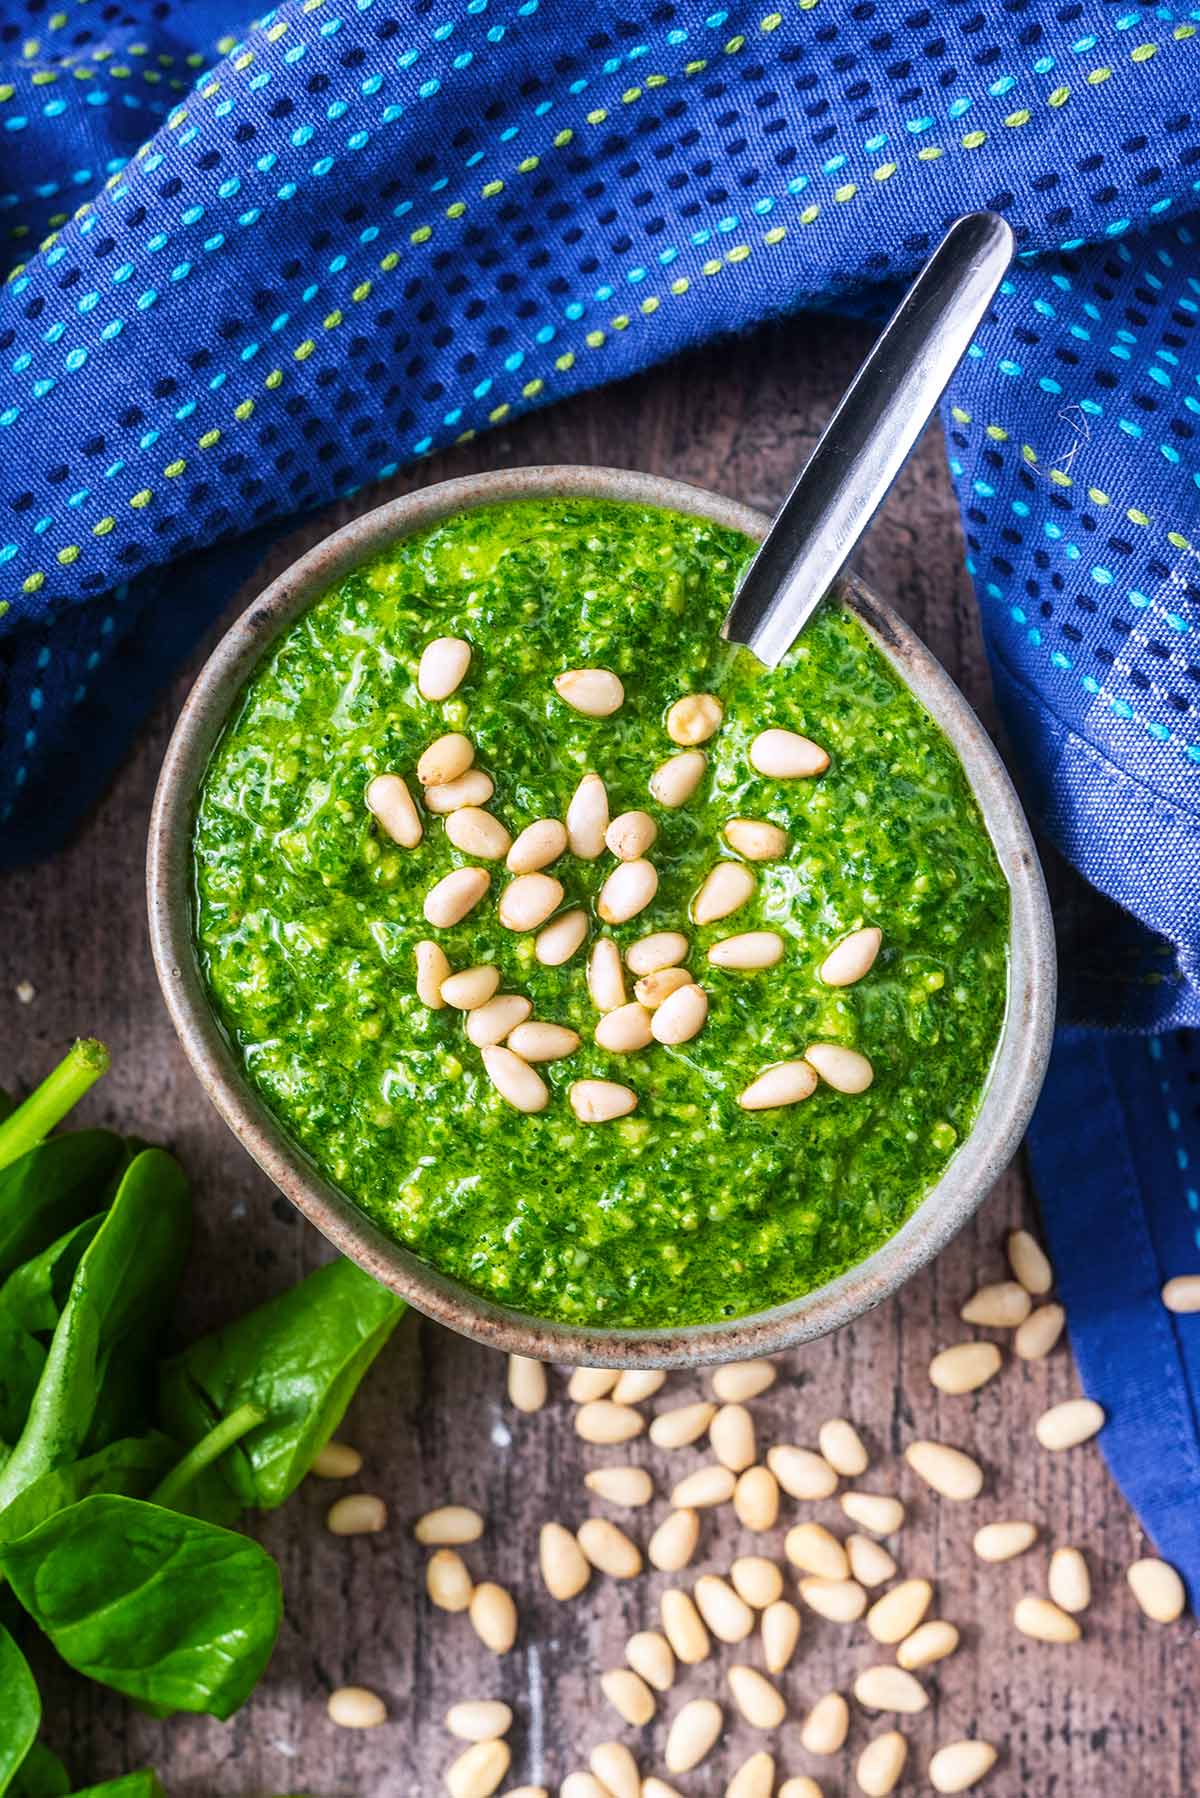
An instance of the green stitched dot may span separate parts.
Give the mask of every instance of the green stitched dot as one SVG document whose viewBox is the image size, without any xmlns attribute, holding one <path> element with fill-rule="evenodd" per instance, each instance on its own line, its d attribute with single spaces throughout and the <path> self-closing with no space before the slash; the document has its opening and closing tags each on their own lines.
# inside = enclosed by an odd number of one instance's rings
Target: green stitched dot
<svg viewBox="0 0 1200 1798">
<path fill-rule="evenodd" d="M 151 501 L 153 497 L 152 491 L 148 489 L 142 489 L 131 497 L 129 501 L 130 507 L 136 509 L 144 509 Z"/>
<path fill-rule="evenodd" d="M 942 156 L 943 152 L 939 146 L 928 146 L 918 151 L 918 159 L 924 161 L 930 161 L 938 159 Z"/>
<path fill-rule="evenodd" d="M 595 349 L 601 347 L 606 340 L 605 333 L 598 330 L 594 330 L 587 333 L 585 337 L 585 342 L 588 347 Z"/>
<path fill-rule="evenodd" d="M 356 302 L 360 302 L 366 299 L 370 294 L 372 290 L 372 285 L 371 281 L 367 280 L 356 286 L 351 295 L 352 301 Z"/>
<path fill-rule="evenodd" d="M 818 204 L 812 204 L 805 208 L 800 215 L 800 222 L 806 225 L 814 221 L 819 214 L 820 208 Z"/>
<path fill-rule="evenodd" d="M 787 234 L 787 228 L 783 226 L 776 226 L 766 233 L 763 240 L 765 244 L 773 246 L 782 241 Z"/>
<path fill-rule="evenodd" d="M 1148 515 L 1135 508 L 1129 508 L 1126 515 L 1130 521 L 1140 526 L 1147 526 L 1150 522 Z"/>
<path fill-rule="evenodd" d="M 720 272 L 722 265 L 721 258 L 708 259 L 702 266 L 701 272 L 705 277 L 710 277 L 714 276 Z"/>
<path fill-rule="evenodd" d="M 679 277 L 671 283 L 670 290 L 673 295 L 681 296 L 689 291 L 690 285 L 690 280 L 686 277 Z"/>
<path fill-rule="evenodd" d="M 315 349 L 314 340 L 306 339 L 293 350 L 293 355 L 296 360 L 303 361 L 308 359 Z"/>
<path fill-rule="evenodd" d="M 343 313 L 338 309 L 336 309 L 327 315 L 323 321 L 323 328 L 327 330 L 335 329 L 343 320 Z"/>
<path fill-rule="evenodd" d="M 564 147 L 572 141 L 574 134 L 571 129 L 564 129 L 556 134 L 553 140 L 554 147 Z"/>
<path fill-rule="evenodd" d="M 962 147 L 969 150 L 980 147 L 986 140 L 987 134 L 979 129 L 966 134 L 961 141 Z"/>
<path fill-rule="evenodd" d="M 523 173 L 529 173 L 536 169 L 540 164 L 540 158 L 536 156 L 529 156 L 522 160 L 518 165 L 518 172 Z"/>
<path fill-rule="evenodd" d="M 114 527 L 116 522 L 115 518 L 110 515 L 99 520 L 93 527 L 92 534 L 98 537 L 103 537 L 110 533 Z"/>
<path fill-rule="evenodd" d="M 608 116 L 607 110 L 603 109 L 596 109 L 587 114 L 587 122 L 592 125 L 597 125 L 605 121 Z"/>
<path fill-rule="evenodd" d="M 254 403 L 252 399 L 246 399 L 237 406 L 234 411 L 234 416 L 238 421 L 243 422 L 253 415 Z"/>
<path fill-rule="evenodd" d="M 736 36 L 727 41 L 724 48 L 726 54 L 737 54 L 744 47 L 745 41 L 744 36 Z"/>
<path fill-rule="evenodd" d="M 1136 47 L 1131 53 L 1131 60 L 1137 63 L 1142 63 L 1150 60 L 1157 52 L 1157 46 L 1152 43 L 1144 43 Z"/>
<path fill-rule="evenodd" d="M 432 228 L 428 225 L 423 225 L 414 230 L 410 235 L 410 242 L 415 245 L 428 241 L 432 234 Z M 488 189 L 484 189 L 485 195 Z"/>
<path fill-rule="evenodd" d="M 1069 86 L 1059 86 L 1052 91 L 1048 98 L 1047 104 L 1055 109 L 1064 105 L 1069 97 L 1070 91 Z"/>
<path fill-rule="evenodd" d="M 500 423 L 510 410 L 508 403 L 503 403 L 489 412 L 489 419 L 491 423 Z"/>
<path fill-rule="evenodd" d="M 1007 127 L 1019 127 L 1029 122 L 1031 114 L 1028 109 L 1022 108 L 1007 115 L 1003 122 Z"/>
<path fill-rule="evenodd" d="M 873 177 L 876 181 L 881 182 L 885 181 L 891 177 L 896 171 L 897 166 L 893 161 L 882 165 L 873 171 Z"/>
<path fill-rule="evenodd" d="M 185 459 L 176 459 L 164 468 L 162 472 L 165 478 L 175 478 L 185 471 L 187 465 Z"/>
<path fill-rule="evenodd" d="M 621 97 L 623 104 L 630 104 L 634 103 L 641 98 L 642 90 L 640 87 L 633 87 L 626 90 Z"/>
<path fill-rule="evenodd" d="M 853 197 L 857 191 L 857 185 L 853 182 L 844 184 L 836 189 L 834 193 L 835 202 L 844 203 Z"/>
<path fill-rule="evenodd" d="M 381 261 L 379 265 L 382 272 L 391 272 L 398 265 L 399 259 L 398 253 L 393 251 L 387 254 Z"/>
<path fill-rule="evenodd" d="M 641 311 L 648 316 L 658 310 L 660 306 L 660 302 L 658 298 L 652 295 L 644 299 L 641 303 Z"/>
<path fill-rule="evenodd" d="M 739 263 L 747 259 L 751 253 L 750 245 L 743 244 L 735 246 L 727 252 L 726 259 L 729 263 Z"/>
<path fill-rule="evenodd" d="M 221 434 L 220 429 L 212 429 L 201 436 L 198 440 L 198 447 L 201 449 L 206 449 L 213 446 L 220 440 Z"/>
<path fill-rule="evenodd" d="M 572 352 L 567 352 L 555 359 L 555 367 L 564 372 L 570 369 L 574 365 L 575 357 Z"/>
<path fill-rule="evenodd" d="M 778 28 L 783 19 L 781 13 L 773 13 L 764 17 L 760 22 L 759 29 L 764 32 L 771 32 Z"/>
<path fill-rule="evenodd" d="M 74 545 L 67 545 L 57 553 L 57 559 L 59 563 L 65 566 L 69 565 L 76 561 L 80 553 L 79 547 Z"/>
<path fill-rule="evenodd" d="M 1105 506 L 1109 504 L 1110 500 L 1109 496 L 1097 487 L 1090 487 L 1087 494 L 1093 503 L 1099 506 Z"/>
<path fill-rule="evenodd" d="M 1109 78 L 1112 72 L 1109 67 L 1103 66 L 1091 71 L 1086 78 L 1090 85 L 1099 85 Z"/>
<path fill-rule="evenodd" d="M 284 377 L 281 369 L 273 369 L 265 379 L 264 385 L 268 388 L 273 390 L 278 388 L 282 383 Z"/>
<path fill-rule="evenodd" d="M 1167 536 L 1169 542 L 1178 549 L 1183 550 L 1190 550 L 1191 546 L 1190 540 L 1180 533 L 1172 531 L 1168 531 Z"/>
<path fill-rule="evenodd" d="M 525 398 L 534 398 L 537 394 L 541 392 L 544 384 L 540 378 L 535 378 L 524 385 L 522 392 Z"/>
</svg>

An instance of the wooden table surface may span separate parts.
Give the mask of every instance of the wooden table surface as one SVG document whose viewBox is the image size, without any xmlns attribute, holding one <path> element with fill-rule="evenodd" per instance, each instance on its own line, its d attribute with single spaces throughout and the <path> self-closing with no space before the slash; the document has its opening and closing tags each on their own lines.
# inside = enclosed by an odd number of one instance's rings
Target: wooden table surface
<svg viewBox="0 0 1200 1798">
<path fill-rule="evenodd" d="M 640 1440 L 629 1452 L 586 1448 L 574 1434 L 564 1375 L 552 1371 L 549 1407 L 524 1417 L 506 1405 L 503 1359 L 410 1315 L 360 1392 L 341 1433 L 367 1453 L 362 1485 L 387 1497 L 393 1522 L 382 1535 L 336 1540 L 322 1528 L 330 1487 L 312 1480 L 259 1531 L 282 1565 L 287 1612 L 273 1664 L 255 1696 L 229 1725 L 194 1718 L 158 1723 L 43 1660 L 47 1736 L 82 1786 L 151 1763 L 173 1798 L 261 1798 L 300 1791 L 318 1798 L 432 1798 L 458 1748 L 441 1725 L 447 1704 L 462 1696 L 503 1695 L 515 1708 L 511 1783 L 558 1784 L 595 1743 L 616 1736 L 637 1745 L 644 1772 L 661 1771 L 665 1724 L 687 1694 L 727 1698 L 723 1667 L 759 1648 L 724 1649 L 675 1687 L 640 1743 L 605 1704 L 597 1683 L 633 1629 L 653 1625 L 664 1574 L 621 1585 L 602 1577 L 568 1607 L 555 1606 L 536 1577 L 537 1530 L 549 1518 L 577 1524 L 589 1510 L 582 1472 L 605 1461 L 629 1459 L 659 1469 L 654 1506 L 618 1516 L 644 1546 L 674 1478 L 705 1458 L 700 1448 L 665 1456 Z M 1190 1621 L 1162 1630 L 1137 1616 L 1121 1575 L 1143 1540 L 1093 1444 L 1056 1458 L 1037 1448 L 1031 1426 L 1042 1408 L 1078 1390 L 1066 1347 L 1041 1364 L 1011 1362 L 974 1398 L 942 1398 L 926 1378 L 931 1352 L 968 1334 L 956 1312 L 977 1281 L 1002 1273 L 1004 1231 L 1031 1211 L 1022 1172 L 1014 1167 L 958 1241 L 896 1298 L 840 1334 L 782 1358 L 779 1384 L 753 1406 L 762 1439 L 813 1444 L 820 1422 L 840 1413 L 858 1421 L 875 1457 L 868 1488 L 902 1493 L 911 1509 L 896 1551 L 903 1570 L 936 1579 L 936 1610 L 960 1625 L 963 1647 L 930 1678 L 931 1708 L 902 1725 L 914 1744 L 904 1791 L 930 1791 L 924 1769 L 936 1744 L 976 1732 L 1004 1746 L 987 1798 L 1193 1797 L 1200 1788 L 1194 1761 L 1195 1634 Z M 146 939 L 141 872 L 147 813 L 165 739 L 200 653 L 148 721 L 105 802 L 57 860 L 4 882 L 0 1019 L 6 1082 L 28 1084 L 46 1071 L 71 1035 L 94 1032 L 112 1044 L 115 1068 L 82 1110 L 172 1146 L 194 1179 L 198 1233 L 181 1315 L 185 1329 L 202 1328 L 290 1284 L 325 1256 L 323 1241 L 278 1197 L 209 1108 L 176 1043 L 156 987 Z M 766 508 L 778 502 L 853 370 L 864 341 L 857 328 L 801 319 L 675 364 L 633 383 L 566 403 L 432 462 L 296 529 L 269 558 L 272 574 L 332 525 L 410 486 L 497 464 L 586 462 L 643 468 L 711 486 Z M 989 685 L 940 440 L 932 432 L 898 484 L 861 558 L 865 576 L 907 616 L 990 722 Z M 451 1498 L 479 1506 L 489 1529 L 468 1555 L 475 1577 L 495 1577 L 517 1595 L 522 1622 L 517 1650 L 498 1662 L 476 1640 L 465 1619 L 433 1611 L 423 1594 L 423 1558 L 408 1525 L 425 1508 Z M 798 1743 L 806 1705 L 886 1654 L 865 1633 L 807 1615 L 798 1655 L 783 1679 L 790 1717 L 776 1739 L 781 1773 L 816 1775 L 826 1798 L 850 1798 L 859 1747 L 892 1721 L 855 1710 L 847 1751 L 820 1763 Z M 1016 1635 L 1009 1614 L 1020 1592 L 1044 1589 L 1047 1548 L 1067 1542 L 1087 1549 L 1097 1596 L 1078 1646 L 1049 1648 Z M 968 1446 L 988 1471 L 977 1503 L 954 1507 L 922 1489 L 897 1454 L 916 1435 Z M 997 1568 L 974 1560 L 970 1537 L 982 1520 L 1034 1518 L 1044 1538 L 1028 1556 Z M 385 1696 L 391 1721 L 368 1734 L 336 1730 L 325 1718 L 329 1690 L 359 1682 Z M 757 1740 L 740 1721 L 702 1768 L 676 1781 L 688 1798 L 716 1794 Z M 719 1568 L 756 1546 L 725 1509 L 706 1516 L 697 1568 Z M 705 1379 L 676 1374 L 649 1408 L 706 1391 Z M 785 1499 L 781 1524 L 804 1508 L 838 1527 L 836 1503 L 802 1508 Z M 779 1556 L 783 1529 L 764 1539 Z"/>
</svg>

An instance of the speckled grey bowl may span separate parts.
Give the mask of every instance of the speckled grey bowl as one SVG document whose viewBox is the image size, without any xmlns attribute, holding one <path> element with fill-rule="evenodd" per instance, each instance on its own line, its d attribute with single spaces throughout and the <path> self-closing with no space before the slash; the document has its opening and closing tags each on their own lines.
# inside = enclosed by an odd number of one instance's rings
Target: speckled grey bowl
<svg viewBox="0 0 1200 1798">
<path fill-rule="evenodd" d="M 551 466 L 484 474 L 437 485 L 384 505 L 327 538 L 286 571 L 239 617 L 210 656 L 184 705 L 165 757 L 151 817 L 147 867 L 150 932 L 159 980 L 184 1049 L 217 1110 L 274 1183 L 342 1252 L 436 1320 L 499 1349 L 561 1362 L 636 1367 L 694 1365 L 775 1352 L 834 1330 L 880 1302 L 935 1255 L 968 1220 L 1018 1147 L 1040 1089 L 1050 1048 L 1056 983 L 1053 935 L 1045 887 L 1030 832 L 1005 769 L 979 721 L 942 668 L 896 614 L 851 578 L 841 595 L 887 659 L 954 743 L 982 811 L 1011 892 L 1012 924 L 1009 990 L 1005 1023 L 975 1126 L 911 1218 L 868 1259 L 813 1292 L 765 1311 L 725 1322 L 664 1330 L 575 1328 L 497 1306 L 443 1275 L 381 1232 L 286 1133 L 248 1083 L 212 1010 L 200 975 L 194 946 L 191 842 L 197 795 L 210 754 L 242 689 L 268 647 L 323 590 L 388 543 L 465 509 L 528 497 L 588 497 L 650 504 L 705 518 L 759 540 L 770 522 L 762 513 L 695 488 L 652 476 L 599 468 Z"/>
</svg>

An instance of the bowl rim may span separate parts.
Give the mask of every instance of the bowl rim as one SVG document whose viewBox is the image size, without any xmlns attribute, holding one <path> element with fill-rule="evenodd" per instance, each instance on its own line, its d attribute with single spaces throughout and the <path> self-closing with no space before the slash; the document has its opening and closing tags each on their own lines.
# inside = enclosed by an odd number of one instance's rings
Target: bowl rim
<svg viewBox="0 0 1200 1798">
<path fill-rule="evenodd" d="M 151 948 L 167 1008 L 186 1055 L 215 1108 L 264 1172 L 335 1247 L 434 1320 L 500 1350 L 544 1360 L 619 1368 L 701 1365 L 778 1352 L 828 1333 L 873 1308 L 935 1256 L 968 1221 L 1019 1146 L 1044 1078 L 1052 1036 L 1057 981 L 1053 929 L 1045 883 L 1028 824 L 1000 756 L 966 699 L 910 627 L 852 574 L 839 582 L 839 596 L 950 740 L 964 767 L 1009 886 L 1011 901 L 1009 988 L 1004 1023 L 975 1123 L 940 1177 L 902 1226 L 866 1259 L 810 1293 L 748 1316 L 712 1323 L 655 1329 L 604 1329 L 564 1324 L 497 1305 L 426 1263 L 382 1232 L 294 1143 L 242 1075 L 202 984 L 192 933 L 191 836 L 199 788 L 209 757 L 247 680 L 275 640 L 320 593 L 387 543 L 429 527 L 453 513 L 520 499 L 579 497 L 652 505 L 699 517 L 760 540 L 771 520 L 762 512 L 692 485 L 635 471 L 578 465 L 542 465 L 457 477 L 391 500 L 336 530 L 304 553 L 242 610 L 208 656 L 183 704 L 165 753 L 149 824 L 146 875 Z"/>
</svg>

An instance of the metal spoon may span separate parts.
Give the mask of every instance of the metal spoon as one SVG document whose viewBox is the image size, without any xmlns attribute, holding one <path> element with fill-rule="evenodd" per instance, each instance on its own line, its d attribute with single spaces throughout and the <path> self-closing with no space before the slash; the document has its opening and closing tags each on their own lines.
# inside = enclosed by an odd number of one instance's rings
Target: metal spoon
<svg viewBox="0 0 1200 1798">
<path fill-rule="evenodd" d="M 963 216 L 952 225 L 858 371 L 741 580 L 721 632 L 727 640 L 745 645 L 768 667 L 777 667 L 849 558 L 926 425 L 984 316 L 1012 259 L 1016 243 L 1010 225 L 996 213 L 982 212 Z"/>
</svg>

